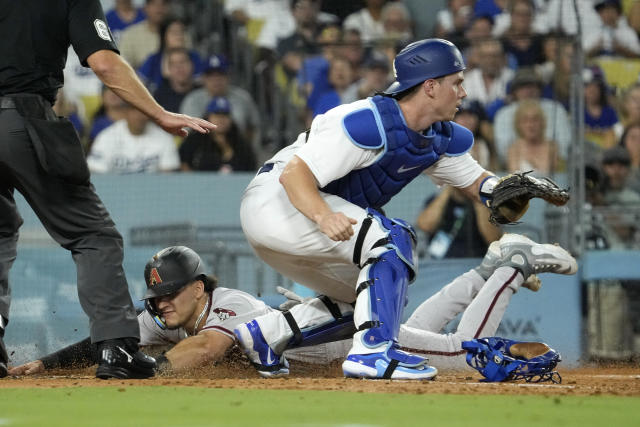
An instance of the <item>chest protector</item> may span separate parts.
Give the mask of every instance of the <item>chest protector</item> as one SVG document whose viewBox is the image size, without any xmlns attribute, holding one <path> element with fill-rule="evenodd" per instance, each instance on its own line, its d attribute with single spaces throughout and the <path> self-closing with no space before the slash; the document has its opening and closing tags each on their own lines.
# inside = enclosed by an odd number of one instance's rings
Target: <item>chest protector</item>
<svg viewBox="0 0 640 427">
<path fill-rule="evenodd" d="M 354 144 L 364 149 L 383 150 L 377 160 L 370 166 L 352 171 L 343 177 L 330 183 L 320 190 L 341 197 L 363 208 L 381 208 L 395 195 L 413 179 L 433 164 L 444 154 L 451 156 L 463 155 L 473 146 L 473 135 L 469 130 L 453 122 L 436 122 L 423 134 L 417 133 L 406 126 L 397 102 L 390 97 L 376 96 L 370 99 L 372 107 L 351 112 L 343 118 L 343 129 Z"/>
</svg>

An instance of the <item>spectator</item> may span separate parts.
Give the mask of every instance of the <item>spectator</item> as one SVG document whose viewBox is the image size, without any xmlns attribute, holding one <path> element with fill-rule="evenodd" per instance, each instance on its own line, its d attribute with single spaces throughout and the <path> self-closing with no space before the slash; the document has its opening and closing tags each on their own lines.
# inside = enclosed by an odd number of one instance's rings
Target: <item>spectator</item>
<svg viewBox="0 0 640 427">
<path fill-rule="evenodd" d="M 293 0 L 291 3 L 292 14 L 294 18 L 296 27 L 293 34 L 278 41 L 276 53 L 285 71 L 289 77 L 294 77 L 301 69 L 303 60 L 309 56 L 316 55 L 321 51 L 316 41 L 325 23 L 331 22 L 335 23 L 337 18 L 331 15 L 320 12 L 320 0 Z"/>
<path fill-rule="evenodd" d="M 620 140 L 620 145 L 628 150 L 630 165 L 629 187 L 640 194 L 640 122 L 635 122 L 627 126 Z"/>
<path fill-rule="evenodd" d="M 313 117 L 326 112 L 332 108 L 345 103 L 350 103 L 359 99 L 358 94 L 358 86 L 355 82 L 355 74 L 351 64 L 345 57 L 335 57 L 330 61 L 329 78 L 330 89 L 318 93 L 314 93 L 309 97 L 308 106 L 312 113 Z"/>
<path fill-rule="evenodd" d="M 558 148 L 555 142 L 545 137 L 546 119 L 543 111 L 538 101 L 532 100 L 525 100 L 520 103 L 515 113 L 514 122 L 517 138 L 509 147 L 507 153 L 507 170 L 511 172 L 519 171 L 524 172 L 533 170 L 541 174 L 549 174 L 564 170 L 564 160 L 560 157 Z"/>
<path fill-rule="evenodd" d="M 353 0 L 349 1 L 339 0 L 322 0 L 322 10 L 333 15 L 337 16 L 340 22 L 343 22 L 345 18 L 351 14 L 356 12 L 361 9 L 364 5 L 364 0 Z"/>
<path fill-rule="evenodd" d="M 574 6 L 574 1 L 560 0 L 549 0 L 547 5 L 546 14 L 546 20 L 549 30 L 572 36 L 578 34 L 578 20 Z M 579 20 L 581 27 L 582 42 L 584 47 L 585 38 L 589 32 L 600 25 L 600 20 L 593 6 L 593 0 L 575 0 L 577 7 L 577 12 L 580 18 Z"/>
<path fill-rule="evenodd" d="M 396 46 L 405 46 L 413 40 L 412 21 L 409 10 L 406 5 L 401 2 L 388 2 L 383 8 L 381 14 L 381 18 L 384 32 L 383 37 L 384 42 Z"/>
<path fill-rule="evenodd" d="M 494 140 L 496 152 L 503 163 L 506 159 L 508 146 L 517 138 L 514 123 L 515 112 L 524 100 L 534 100 L 538 102 L 544 113 L 544 117 L 547 124 L 545 134 L 545 139 L 557 142 L 560 156 L 567 158 L 571 137 L 571 132 L 569 116 L 563 105 L 553 100 L 541 98 L 543 84 L 541 79 L 533 69 L 529 68 L 519 69 L 509 86 L 509 103 L 502 102 L 503 106 L 495 112 L 493 123 Z M 496 103 L 487 109 L 497 108 Z"/>
<path fill-rule="evenodd" d="M 341 40 L 341 44 L 336 54 L 345 58 L 350 62 L 355 71 L 359 71 L 372 50 L 373 49 L 365 47 L 359 31 L 351 29 L 343 31 Z M 393 53 L 392 58 L 396 53 L 395 45 L 392 41 L 388 46 L 392 46 Z M 383 47 L 381 43 L 379 43 L 379 51 Z"/>
<path fill-rule="evenodd" d="M 208 134 L 192 133 L 184 140 L 179 149 L 181 167 L 182 171 L 218 171 L 222 173 L 228 173 L 234 171 L 254 171 L 256 167 L 256 158 L 251 146 L 241 135 L 230 114 L 232 108 L 229 100 L 223 97 L 214 97 L 206 108 L 205 118 L 214 120 L 218 127 Z"/>
<path fill-rule="evenodd" d="M 426 250 L 429 257 L 434 259 L 451 258 L 480 258 L 490 243 L 499 239 L 502 233 L 500 228 L 490 223 L 488 210 L 480 203 L 472 201 L 459 189 L 447 185 L 439 194 L 430 196 L 417 220 L 417 228 L 427 234 L 428 242 Z"/>
<path fill-rule="evenodd" d="M 620 121 L 613 128 L 617 138 L 621 137 L 628 125 L 635 123 L 640 123 L 640 82 L 639 82 L 626 89 L 621 98 L 619 110 L 620 116 L 619 114 Z"/>
<path fill-rule="evenodd" d="M 570 78 L 573 74 L 572 69 L 572 61 L 574 57 L 575 51 L 573 43 L 570 39 L 564 39 L 557 50 L 556 63 L 553 69 L 552 79 L 543 89 L 543 97 L 555 100 L 562 104 L 567 111 L 569 108 L 569 95 L 571 84 Z"/>
<path fill-rule="evenodd" d="M 341 55 L 344 49 L 341 45 L 342 36 L 342 32 L 339 26 L 335 25 L 328 25 L 318 34 L 317 44 L 321 47 L 320 54 L 314 56 L 308 57 L 303 60 L 302 67 L 297 77 L 301 92 L 307 97 L 313 92 L 320 93 L 330 88 L 328 78 L 330 61 L 333 57 Z"/>
<path fill-rule="evenodd" d="M 365 7 L 347 16 L 343 23 L 344 30 L 356 29 L 361 33 L 362 40 L 365 44 L 369 44 L 384 37 L 384 28 L 382 20 L 382 10 L 387 0 L 365 0 Z"/>
<path fill-rule="evenodd" d="M 617 247 L 637 249 L 639 227 L 637 223 L 637 218 L 625 215 L 628 208 L 640 208 L 640 194 L 632 189 L 629 184 L 631 169 L 631 158 L 626 148 L 621 146 L 615 146 L 603 152 L 602 159 L 602 170 L 604 175 L 603 196 L 603 201 L 605 205 L 616 208 L 605 219 L 615 232 L 618 242 Z"/>
<path fill-rule="evenodd" d="M 458 45 L 462 51 L 465 58 L 465 62 L 468 70 L 470 70 L 477 67 L 480 62 L 478 52 L 478 41 L 487 40 L 492 38 L 491 34 L 493 25 L 493 20 L 488 16 L 477 16 L 472 19 L 468 27 L 465 31 L 463 37 Z"/>
<path fill-rule="evenodd" d="M 487 127 L 490 128 L 485 111 L 481 104 L 477 101 L 471 101 L 464 99 L 455 116 L 454 121 L 470 130 L 474 136 L 474 144 L 472 150 L 473 157 L 477 160 L 480 165 L 489 170 L 503 170 L 498 157 L 493 146 L 483 135 Z"/>
<path fill-rule="evenodd" d="M 615 231 L 617 239 L 622 243 L 623 247 L 629 247 L 633 245 L 638 227 L 636 221 L 629 221 L 624 219 L 625 208 L 630 207 L 640 207 L 640 194 L 630 188 L 628 184 L 631 160 L 628 152 L 626 148 L 621 146 L 615 146 L 604 151 L 602 157 L 602 170 L 604 175 L 603 196 L 603 201 L 605 205 L 618 208 L 618 210 L 607 216 L 606 221 Z"/>
<path fill-rule="evenodd" d="M 502 45 L 498 40 L 490 39 L 477 41 L 478 67 L 465 73 L 465 88 L 467 92 L 467 97 L 471 100 L 477 100 L 485 107 L 490 103 L 497 99 L 506 97 L 506 89 L 508 82 L 514 77 L 514 71 L 510 69 L 506 66 L 506 57 Z"/>
<path fill-rule="evenodd" d="M 176 47 L 168 49 L 165 54 L 168 74 L 166 78 L 162 80 L 159 87 L 152 93 L 157 102 L 167 110 L 173 112 L 179 112 L 181 104 L 185 97 L 193 90 L 197 87 L 194 77 L 194 66 L 189 51 L 185 48 Z"/>
<path fill-rule="evenodd" d="M 256 46 L 267 51 L 275 51 L 279 39 L 283 39 L 291 35 L 295 30 L 295 21 L 290 9 L 290 0 L 226 0 L 224 3 L 225 14 L 234 22 L 238 25 L 246 27 L 249 41 Z"/>
<path fill-rule="evenodd" d="M 619 0 L 596 0 L 594 6 L 597 12 L 599 20 L 598 24 L 589 30 L 583 37 L 584 42 L 583 45 L 587 57 L 601 56 L 599 55 L 630 57 L 637 57 L 640 53 L 640 44 L 637 33 L 630 27 L 626 18 L 622 13 L 622 8 Z"/>
<path fill-rule="evenodd" d="M 130 64 L 135 69 L 139 68 L 147 57 L 158 50 L 160 46 L 159 28 L 162 23 L 167 17 L 169 11 L 168 0 L 145 0 L 144 12 L 147 18 L 145 20 L 130 26 L 121 33 L 119 48 L 121 54 Z"/>
<path fill-rule="evenodd" d="M 634 296 L 633 290 L 638 288 L 638 282 L 609 279 L 603 279 L 586 282 L 585 297 L 587 305 L 586 327 L 589 352 L 589 356 L 599 359 L 618 360 L 628 358 L 633 352 L 633 336 L 632 319 L 630 311 L 630 297 Z M 624 222 L 624 205 L 617 204 L 616 198 L 608 198 L 605 203 L 605 195 L 610 191 L 603 170 L 595 166 L 587 165 L 585 172 L 585 179 L 587 186 L 585 212 L 591 213 L 589 223 L 580 225 L 580 231 L 586 236 L 586 247 L 591 250 L 624 249 L 629 247 L 630 240 L 638 226 Z M 628 159 L 623 151 L 615 150 L 606 152 L 606 161 L 613 170 L 622 172 Z M 637 199 L 630 192 L 621 199 Z M 621 167 L 615 164 L 619 162 L 623 163 Z M 613 181 L 620 181 L 615 177 Z"/>
<path fill-rule="evenodd" d="M 89 153 L 87 160 L 90 171 L 94 173 L 111 173 L 124 174 L 149 172 L 172 171 L 178 169 L 180 165 L 178 154 L 173 137 L 151 122 L 146 115 L 127 104 L 125 118 L 116 122 L 98 135 Z"/>
<path fill-rule="evenodd" d="M 542 79 L 545 85 L 550 83 L 553 79 L 557 61 L 558 63 L 558 54 L 560 47 L 565 44 L 565 36 L 559 33 L 551 32 L 544 36 L 542 43 L 542 53 L 543 59 L 541 63 L 536 65 L 535 69 Z"/>
<path fill-rule="evenodd" d="M 476 0 L 474 3 L 474 16 L 488 16 L 494 19 L 506 10 L 509 0 Z"/>
<path fill-rule="evenodd" d="M 87 151 L 90 151 L 93 142 L 99 133 L 117 121 L 125 118 L 125 114 L 128 107 L 125 102 L 114 92 L 106 86 L 102 86 L 101 103 L 91 121 L 91 125 L 88 137 Z"/>
<path fill-rule="evenodd" d="M 168 64 L 166 58 L 166 54 L 169 49 L 178 48 L 185 48 L 190 58 L 192 66 L 192 72 L 196 77 L 200 75 L 203 69 L 203 65 L 199 55 L 196 51 L 190 48 L 191 43 L 186 31 L 184 22 L 177 18 L 168 18 L 159 26 L 160 45 L 158 51 L 148 56 L 138 70 L 138 73 L 143 81 L 152 92 L 159 87 L 163 79 L 168 76 Z"/>
<path fill-rule="evenodd" d="M 103 84 L 93 71 L 89 68 L 83 66 L 74 50 L 70 47 L 67 54 L 67 59 L 65 67 L 63 71 L 65 86 L 64 84 L 65 97 L 67 101 L 77 105 L 79 116 L 84 123 L 88 124 L 95 113 L 100 104 L 101 96 L 101 92 Z"/>
<path fill-rule="evenodd" d="M 455 43 L 455 39 L 461 36 L 469 25 L 473 16 L 473 7 L 474 1 L 470 0 L 448 0 L 447 7 L 438 11 L 436 15 L 436 25 L 434 31 L 435 37 L 448 39 Z"/>
<path fill-rule="evenodd" d="M 361 99 L 372 96 L 388 87 L 391 79 L 389 73 L 391 68 L 388 57 L 384 54 L 377 51 L 373 51 L 369 58 L 365 61 L 362 72 L 362 77 L 357 83 L 357 97 Z"/>
<path fill-rule="evenodd" d="M 542 49 L 543 40 L 542 36 L 534 32 L 532 24 L 535 13 L 535 7 L 531 0 L 515 0 L 510 3 L 509 14 L 510 24 L 502 34 L 501 37 L 505 52 L 515 60 L 516 67 L 530 66 L 542 63 L 544 59 Z"/>
<path fill-rule="evenodd" d="M 547 0 L 525 0 L 527 7 L 531 9 L 530 13 L 526 11 L 520 4 L 520 0 L 509 0 L 502 9 L 500 13 L 494 16 L 495 23 L 492 35 L 495 37 L 501 37 L 508 31 L 510 27 L 514 27 L 522 29 L 525 25 L 532 34 L 544 34 L 548 32 L 548 27 L 547 18 L 543 12 L 546 8 L 546 4 Z"/>
<path fill-rule="evenodd" d="M 616 144 L 615 134 L 613 128 L 618 121 L 617 113 L 613 107 L 609 105 L 608 94 L 608 88 L 604 79 L 604 75 L 599 67 L 594 67 L 596 66 L 583 69 L 585 111 L 584 115 L 585 129 L 585 138 L 595 143 L 602 148 L 610 148 Z"/>
<path fill-rule="evenodd" d="M 110 30 L 116 42 L 120 41 L 120 37 L 123 30 L 132 25 L 143 21 L 146 17 L 142 9 L 137 8 L 133 5 L 132 0 L 115 0 L 114 8 L 105 12 L 105 17 Z"/>
<path fill-rule="evenodd" d="M 231 116 L 234 122 L 238 127 L 244 139 L 251 141 L 255 150 L 261 145 L 260 128 L 260 115 L 255 102 L 251 96 L 246 90 L 230 84 L 229 75 L 229 65 L 225 56 L 213 54 L 208 60 L 203 71 L 202 81 L 203 87 L 192 91 L 185 97 L 180 107 L 181 113 L 202 118 L 213 97 L 226 97 L 231 105 Z"/>
</svg>

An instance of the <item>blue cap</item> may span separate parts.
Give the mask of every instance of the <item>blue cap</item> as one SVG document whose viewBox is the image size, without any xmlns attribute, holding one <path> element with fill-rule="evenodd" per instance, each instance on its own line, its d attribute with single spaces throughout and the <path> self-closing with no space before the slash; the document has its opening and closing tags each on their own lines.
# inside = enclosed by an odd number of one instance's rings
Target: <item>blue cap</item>
<svg viewBox="0 0 640 427">
<path fill-rule="evenodd" d="M 446 40 L 433 38 L 419 41 L 410 44 L 400 51 L 394 60 L 393 67 L 396 80 L 383 92 L 388 95 L 393 95 L 411 88 L 427 80 L 441 77 L 462 71 L 466 68 L 461 52 L 454 44 Z"/>
<path fill-rule="evenodd" d="M 205 65 L 204 73 L 217 72 L 222 73 L 226 73 L 228 70 L 228 62 L 225 56 L 220 54 L 214 54 L 209 57 Z"/>
<path fill-rule="evenodd" d="M 205 113 L 208 114 L 230 114 L 231 108 L 230 102 L 227 98 L 223 97 L 214 97 L 207 106 Z"/>
</svg>

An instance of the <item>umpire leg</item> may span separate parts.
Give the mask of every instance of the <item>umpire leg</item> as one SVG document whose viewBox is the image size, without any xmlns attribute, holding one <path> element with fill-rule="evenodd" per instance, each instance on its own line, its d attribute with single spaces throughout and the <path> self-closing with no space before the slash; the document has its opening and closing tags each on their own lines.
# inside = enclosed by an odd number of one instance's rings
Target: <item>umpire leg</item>
<svg viewBox="0 0 640 427">
<path fill-rule="evenodd" d="M 9 318 L 10 299 L 9 272 L 11 267 L 15 261 L 18 236 L 18 229 L 22 223 L 22 219 L 16 210 L 12 192 L 9 188 L 3 186 L 0 190 L 0 314 L 7 322 Z M 0 173 L 0 177 L 4 183 L 6 182 L 4 174 Z M 0 329 L 5 324 L 0 318 Z"/>
<path fill-rule="evenodd" d="M 123 254 L 122 238 L 101 201 L 95 192 L 93 185 L 88 182 L 78 185 L 47 174 L 39 164 L 21 116 L 14 110 L 4 110 L 0 116 L 0 131 L 4 139 L 1 159 L 6 167 L 5 174 L 11 177 L 13 186 L 22 193 L 49 233 L 59 244 L 70 251 L 77 266 L 78 293 L 81 306 L 90 319 L 90 331 L 92 342 L 98 342 L 116 338 L 131 337 L 139 340 L 139 329 L 135 312 L 122 266 Z M 10 254 L 3 258 L 3 269 L 10 265 L 4 259 L 10 259 Z M 6 132 L 7 127 L 12 131 Z"/>
</svg>

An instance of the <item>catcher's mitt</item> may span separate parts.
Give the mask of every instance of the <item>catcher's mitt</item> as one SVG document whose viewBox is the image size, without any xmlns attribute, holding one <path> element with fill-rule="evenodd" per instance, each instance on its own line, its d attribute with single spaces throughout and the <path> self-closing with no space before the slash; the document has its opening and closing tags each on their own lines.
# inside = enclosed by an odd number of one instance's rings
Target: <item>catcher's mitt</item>
<svg viewBox="0 0 640 427">
<path fill-rule="evenodd" d="M 536 342 L 521 342 L 498 337 L 486 337 L 462 342 L 462 348 L 467 350 L 466 362 L 473 368 L 477 370 L 485 377 L 484 382 L 497 382 L 523 379 L 527 382 L 543 382 L 550 381 L 556 383 L 561 383 L 562 379 L 559 373 L 553 370 L 561 359 L 560 354 L 544 343 Z"/>
<path fill-rule="evenodd" d="M 505 176 L 498 180 L 490 193 L 485 195 L 487 200 L 487 205 L 491 211 L 489 220 L 495 225 L 512 223 L 517 221 L 522 217 L 529 207 L 529 200 L 532 198 L 540 198 L 557 206 L 561 206 L 566 204 L 570 197 L 567 189 L 562 189 L 554 182 L 548 178 L 536 178 L 529 175 L 531 171 L 527 172 L 510 174 Z"/>
</svg>

